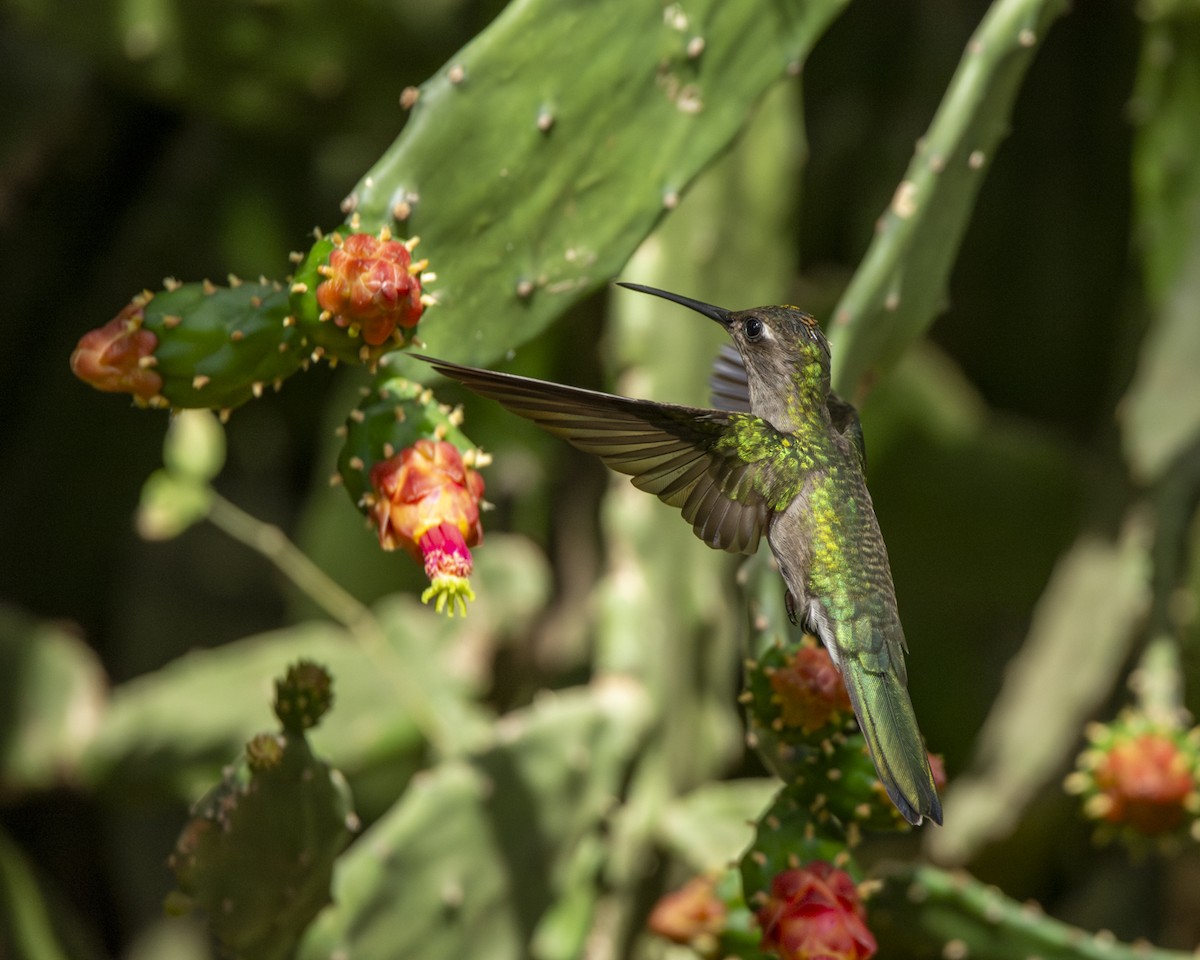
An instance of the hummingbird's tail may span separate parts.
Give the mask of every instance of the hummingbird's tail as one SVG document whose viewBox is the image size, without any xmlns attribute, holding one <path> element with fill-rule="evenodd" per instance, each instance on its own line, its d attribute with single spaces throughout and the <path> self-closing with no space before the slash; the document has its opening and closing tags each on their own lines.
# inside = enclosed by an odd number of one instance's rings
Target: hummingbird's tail
<svg viewBox="0 0 1200 960">
<path fill-rule="evenodd" d="M 889 796 L 906 820 L 917 826 L 926 817 L 940 825 L 942 821 L 942 809 L 924 743 L 906 687 L 892 670 L 873 671 L 846 656 L 840 665 L 852 705 L 879 777 Z"/>
</svg>

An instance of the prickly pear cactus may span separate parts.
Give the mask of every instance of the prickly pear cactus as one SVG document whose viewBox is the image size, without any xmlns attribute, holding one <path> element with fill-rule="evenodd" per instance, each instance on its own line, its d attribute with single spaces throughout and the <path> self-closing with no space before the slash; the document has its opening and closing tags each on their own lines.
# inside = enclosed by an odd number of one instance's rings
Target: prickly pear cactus
<svg viewBox="0 0 1200 960">
<path fill-rule="evenodd" d="M 358 827 L 348 788 L 342 775 L 314 756 L 305 736 L 332 702 L 331 677 L 312 662 L 300 661 L 278 682 L 275 710 L 284 729 L 278 734 L 261 734 L 248 741 L 243 757 L 229 769 L 221 783 L 197 803 L 169 861 L 179 887 L 167 903 L 173 913 L 195 908 L 204 909 L 213 933 L 232 957 L 287 958 L 311 920 L 329 901 L 333 864 Z"/>
</svg>

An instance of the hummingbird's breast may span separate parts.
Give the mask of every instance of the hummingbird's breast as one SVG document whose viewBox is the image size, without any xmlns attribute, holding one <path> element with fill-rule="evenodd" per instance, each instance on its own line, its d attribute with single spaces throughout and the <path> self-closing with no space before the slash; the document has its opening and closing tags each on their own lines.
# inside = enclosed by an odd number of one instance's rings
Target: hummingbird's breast
<svg viewBox="0 0 1200 960">
<path fill-rule="evenodd" d="M 810 473 L 798 498 L 776 517 L 768 530 L 768 540 L 781 566 L 790 591 L 804 609 L 814 603 L 839 640 L 853 633 L 862 654 L 903 648 L 903 635 L 897 612 L 894 590 L 886 548 L 861 470 L 846 458 L 837 458 L 828 466 Z"/>
</svg>

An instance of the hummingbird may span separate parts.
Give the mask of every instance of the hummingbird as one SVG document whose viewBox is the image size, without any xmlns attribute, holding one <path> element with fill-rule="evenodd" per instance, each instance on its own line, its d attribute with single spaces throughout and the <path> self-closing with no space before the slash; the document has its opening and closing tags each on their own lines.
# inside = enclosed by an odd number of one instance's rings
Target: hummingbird
<svg viewBox="0 0 1200 960">
<path fill-rule="evenodd" d="M 878 775 L 894 805 L 909 823 L 942 822 L 941 804 L 907 687 L 906 648 L 886 548 L 865 481 L 865 448 L 857 411 L 831 391 L 829 342 L 813 317 L 793 305 L 769 306 L 733 311 L 652 287 L 620 282 L 622 287 L 678 303 L 720 324 L 731 337 L 716 363 L 712 382 L 716 410 L 635 399 L 421 357 L 439 372 L 603 460 L 610 468 L 630 476 L 633 484 L 677 508 L 707 546 L 737 554 L 754 555 L 764 534 L 785 582 L 788 618 L 821 640 L 840 672 Z"/>
</svg>

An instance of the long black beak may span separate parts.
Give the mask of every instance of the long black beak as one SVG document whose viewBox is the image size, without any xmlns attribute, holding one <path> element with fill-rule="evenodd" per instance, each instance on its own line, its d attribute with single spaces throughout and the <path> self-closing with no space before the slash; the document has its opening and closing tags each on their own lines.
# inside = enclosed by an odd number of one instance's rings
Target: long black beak
<svg viewBox="0 0 1200 960">
<path fill-rule="evenodd" d="M 663 290 L 638 284 L 623 282 L 617 282 L 618 286 L 655 296 L 683 305 L 719 323 L 726 328 L 730 325 L 732 318 L 732 312 L 726 309 Z"/>
</svg>

